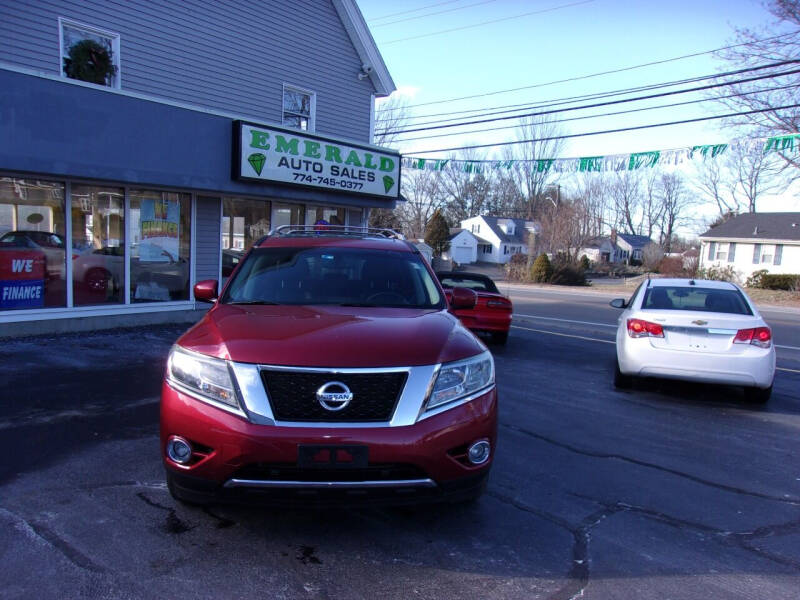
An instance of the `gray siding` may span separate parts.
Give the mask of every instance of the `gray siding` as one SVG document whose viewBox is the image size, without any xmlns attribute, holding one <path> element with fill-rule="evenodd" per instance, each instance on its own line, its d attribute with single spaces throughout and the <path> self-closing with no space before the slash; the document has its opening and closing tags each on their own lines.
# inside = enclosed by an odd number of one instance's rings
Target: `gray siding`
<svg viewBox="0 0 800 600">
<path fill-rule="evenodd" d="M 220 200 L 216 198 L 198 197 L 196 203 L 196 234 L 195 249 L 196 253 L 195 266 L 195 282 L 207 279 L 218 279 L 220 266 Z"/>
<path fill-rule="evenodd" d="M 370 81 L 357 79 L 361 62 L 330 0 L 267 0 L 259 2 L 188 0 L 0 0 L 0 61 L 53 74 L 60 74 L 58 16 L 120 34 L 121 89 L 212 109 L 226 111 L 257 120 L 280 123 L 284 82 L 316 92 L 316 132 L 369 142 L 370 95 L 375 91 Z"/>
</svg>

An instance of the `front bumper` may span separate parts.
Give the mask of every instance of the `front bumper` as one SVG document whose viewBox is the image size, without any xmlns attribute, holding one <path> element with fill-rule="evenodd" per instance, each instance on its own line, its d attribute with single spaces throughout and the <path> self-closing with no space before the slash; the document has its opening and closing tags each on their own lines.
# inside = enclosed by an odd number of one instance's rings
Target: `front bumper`
<svg viewBox="0 0 800 600">
<path fill-rule="evenodd" d="M 497 396 L 495 387 L 473 400 L 407 426 L 351 427 L 337 425 L 308 427 L 255 424 L 203 402 L 175 389 L 165 382 L 162 387 L 161 414 L 161 453 L 177 496 L 192 501 L 231 500 L 253 498 L 280 503 L 293 503 L 299 499 L 341 502 L 358 501 L 399 503 L 465 497 L 482 489 L 491 467 L 497 436 Z M 359 471 L 342 468 L 304 470 L 298 467 L 300 444 L 332 446 L 366 446 L 369 466 Z M 197 450 L 188 466 L 179 465 L 166 456 L 167 439 L 174 435 L 186 438 Z M 477 467 L 465 460 L 465 446 L 480 439 L 489 439 L 492 452 L 488 461 Z"/>
</svg>

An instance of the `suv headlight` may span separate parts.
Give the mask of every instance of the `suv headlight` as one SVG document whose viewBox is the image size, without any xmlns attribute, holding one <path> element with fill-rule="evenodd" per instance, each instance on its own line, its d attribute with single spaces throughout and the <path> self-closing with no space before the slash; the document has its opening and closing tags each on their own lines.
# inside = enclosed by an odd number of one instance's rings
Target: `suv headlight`
<svg viewBox="0 0 800 600">
<path fill-rule="evenodd" d="M 430 396 L 426 405 L 426 410 L 459 400 L 483 389 L 494 383 L 495 376 L 493 359 L 491 353 L 487 351 L 470 359 L 444 364 L 439 371 Z"/>
<path fill-rule="evenodd" d="M 173 346 L 168 359 L 167 372 L 168 379 L 192 394 L 238 409 L 239 407 L 232 378 L 226 361 L 219 359 L 185 351 L 177 346 Z"/>
</svg>

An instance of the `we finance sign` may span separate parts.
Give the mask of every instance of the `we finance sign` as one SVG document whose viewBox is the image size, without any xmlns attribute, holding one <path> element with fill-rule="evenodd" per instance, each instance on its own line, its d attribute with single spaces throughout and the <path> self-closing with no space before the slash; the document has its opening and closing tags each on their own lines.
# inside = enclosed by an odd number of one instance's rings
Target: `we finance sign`
<svg viewBox="0 0 800 600">
<path fill-rule="evenodd" d="M 400 173 L 400 156 L 367 146 L 348 145 L 337 141 L 287 130 L 267 127 L 236 121 L 234 125 L 234 176 L 239 179 L 272 181 L 351 193 L 394 198 L 399 197 Z"/>
</svg>

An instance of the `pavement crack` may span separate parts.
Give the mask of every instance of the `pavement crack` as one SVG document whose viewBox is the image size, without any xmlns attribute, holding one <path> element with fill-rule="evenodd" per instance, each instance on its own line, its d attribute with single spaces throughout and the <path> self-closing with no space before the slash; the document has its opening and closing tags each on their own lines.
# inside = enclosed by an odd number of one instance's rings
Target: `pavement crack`
<svg viewBox="0 0 800 600">
<path fill-rule="evenodd" d="M 81 569 L 96 573 L 102 573 L 107 570 L 96 563 L 45 524 L 27 519 L 7 509 L 0 508 L 0 512 L 6 515 L 16 523 L 17 528 L 29 536 L 39 540 L 60 553 L 71 563 Z"/>
<path fill-rule="evenodd" d="M 612 506 L 600 509 L 588 515 L 576 526 L 557 516 L 530 506 L 519 501 L 509 496 L 491 490 L 486 493 L 503 503 L 508 504 L 521 511 L 529 513 L 548 521 L 568 531 L 573 536 L 572 558 L 571 567 L 567 574 L 567 583 L 551 595 L 548 600 L 573 600 L 583 595 L 590 579 L 590 557 L 589 548 L 592 529 L 607 518 L 623 509 Z"/>
<path fill-rule="evenodd" d="M 178 517 L 175 509 L 160 504 L 147 497 L 142 491 L 136 495 L 147 504 L 154 507 L 168 512 L 161 530 L 171 534 L 181 534 L 196 528 L 196 524 L 192 525 Z"/>
<path fill-rule="evenodd" d="M 619 454 L 594 451 L 577 447 L 534 432 L 524 428 L 507 424 L 501 424 L 502 427 L 564 449 L 574 453 L 594 458 L 617 460 L 643 467 L 653 469 L 689 480 L 699 484 L 734 493 L 796 506 L 800 506 L 800 498 L 774 496 L 704 479 L 678 470 Z"/>
</svg>

